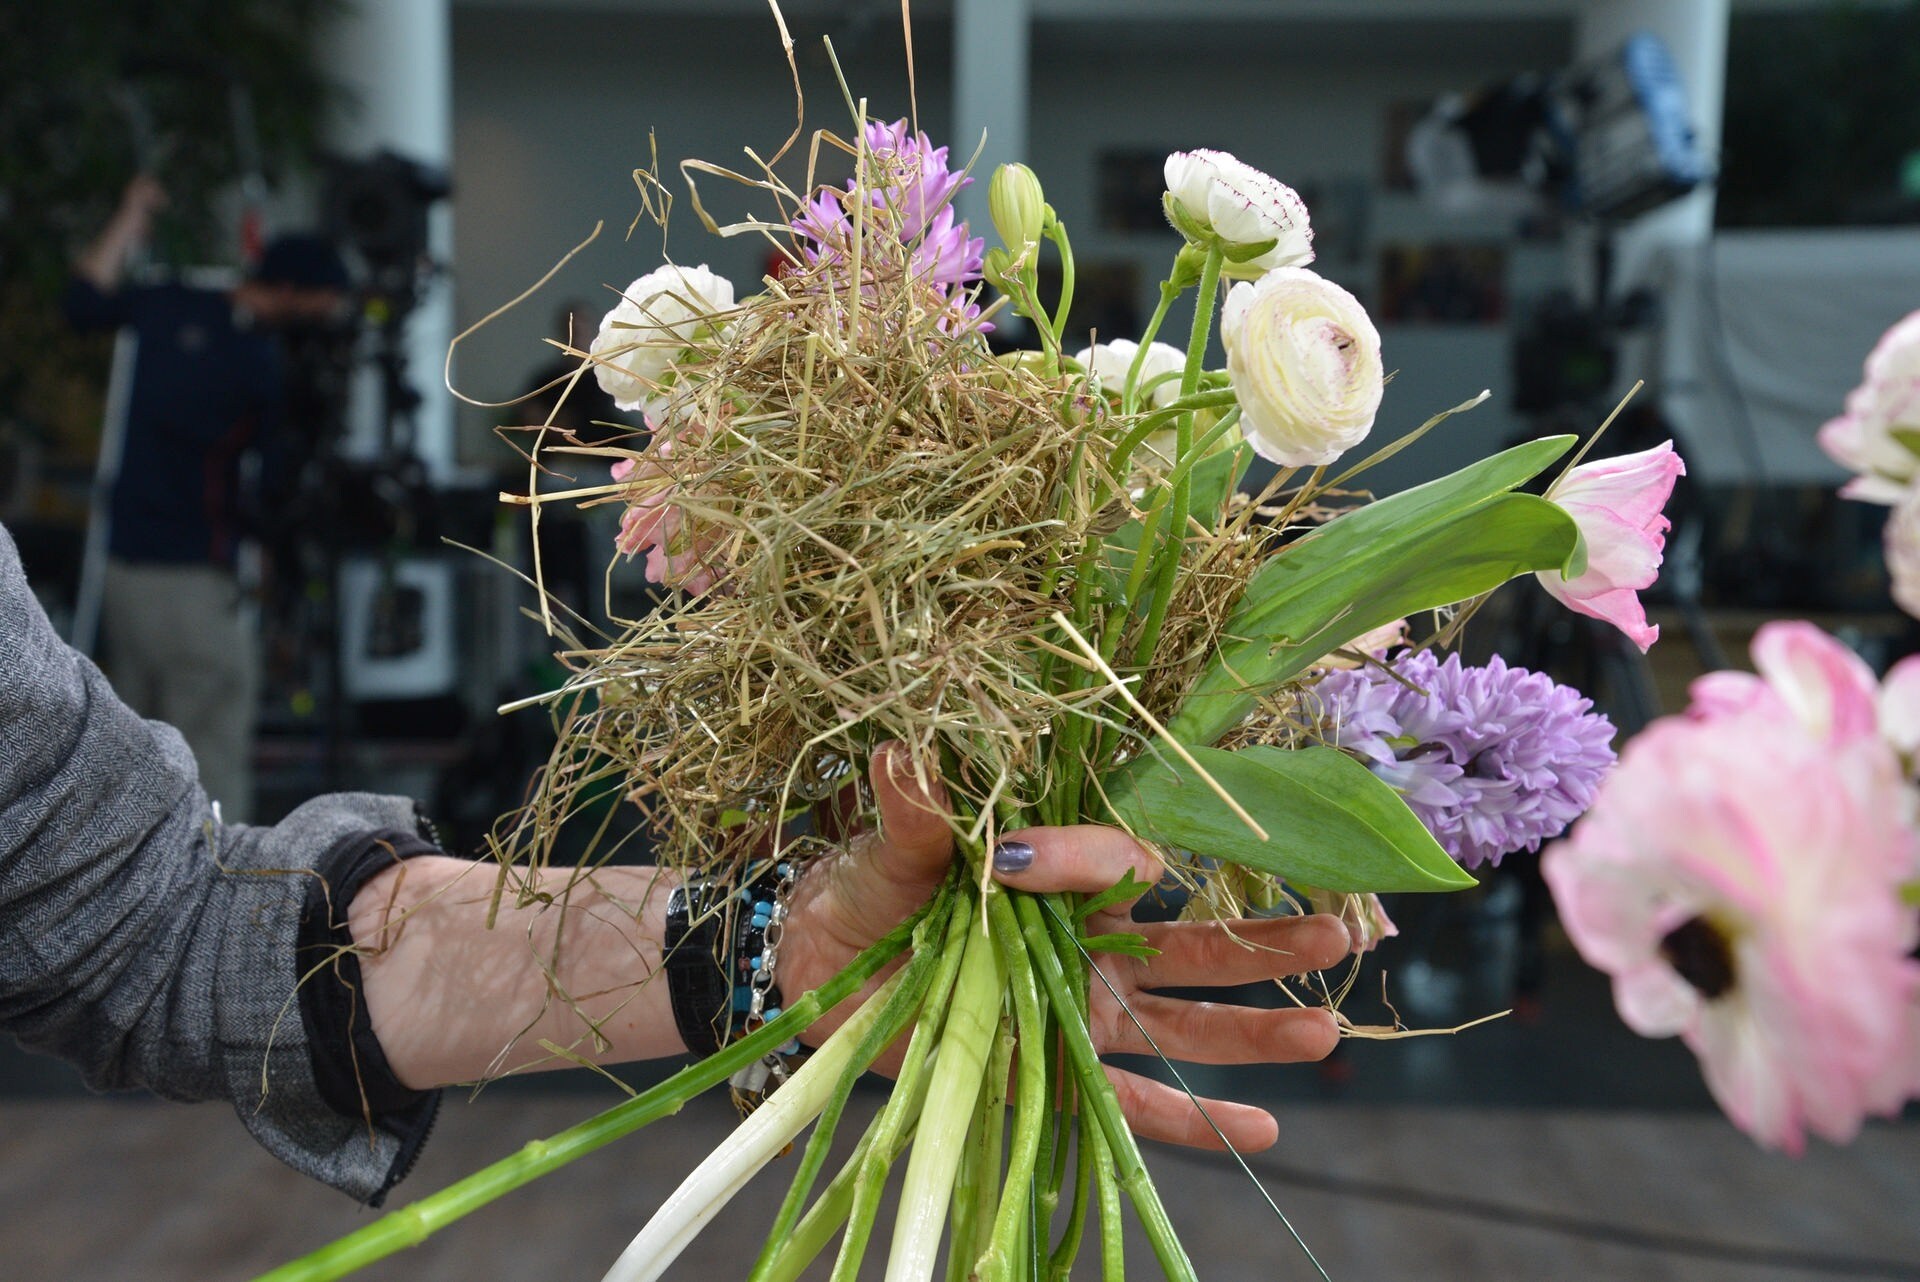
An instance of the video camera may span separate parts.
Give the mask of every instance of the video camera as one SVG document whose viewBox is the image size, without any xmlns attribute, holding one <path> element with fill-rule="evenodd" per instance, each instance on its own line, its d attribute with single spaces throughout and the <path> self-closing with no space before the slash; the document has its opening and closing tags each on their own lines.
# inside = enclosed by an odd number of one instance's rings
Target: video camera
<svg viewBox="0 0 1920 1282">
<path fill-rule="evenodd" d="M 367 158 L 329 157 L 322 203 L 323 229 L 338 242 L 352 246 L 367 265 L 369 294 L 384 301 L 394 314 L 405 314 L 418 300 L 421 275 L 430 264 L 428 215 L 432 206 L 451 195 L 451 181 L 444 171 L 385 149 Z"/>
</svg>

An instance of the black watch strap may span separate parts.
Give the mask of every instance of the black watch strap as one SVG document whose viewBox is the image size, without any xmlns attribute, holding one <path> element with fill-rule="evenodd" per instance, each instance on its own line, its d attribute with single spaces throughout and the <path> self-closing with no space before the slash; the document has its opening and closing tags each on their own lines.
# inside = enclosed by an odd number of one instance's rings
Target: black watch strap
<svg viewBox="0 0 1920 1282">
<path fill-rule="evenodd" d="M 727 889 L 697 880 L 674 888 L 669 895 L 664 943 L 666 976 L 676 1028 L 691 1053 L 707 1057 L 718 1050 L 730 1025 L 733 985 L 726 966 L 734 950 L 721 944 L 730 931 L 729 914 L 714 909 L 725 900 Z"/>
</svg>

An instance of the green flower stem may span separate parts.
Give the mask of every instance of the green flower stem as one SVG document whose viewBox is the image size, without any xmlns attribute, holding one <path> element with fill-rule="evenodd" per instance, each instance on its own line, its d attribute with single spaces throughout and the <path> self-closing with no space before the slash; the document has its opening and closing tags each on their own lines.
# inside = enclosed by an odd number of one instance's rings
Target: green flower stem
<svg viewBox="0 0 1920 1282">
<path fill-rule="evenodd" d="M 1081 1134 L 1092 1148 L 1101 1230 L 1101 1253 L 1103 1282 L 1124 1282 L 1125 1256 L 1120 1197 L 1109 1148 L 1104 1135 L 1096 1125 L 1081 1128 Z"/>
<path fill-rule="evenodd" d="M 1110 456 L 1108 471 L 1115 477 L 1123 476 L 1133 453 L 1145 439 L 1184 413 L 1200 409 L 1228 409 L 1237 405 L 1237 397 L 1231 387 L 1219 387 L 1196 392 L 1191 395 L 1180 397 L 1168 405 L 1140 418 L 1116 442 Z M 1113 497 L 1115 486 L 1103 482 L 1103 488 L 1096 490 L 1095 508 L 1101 507 Z"/>
<path fill-rule="evenodd" d="M 977 1221 L 977 1194 L 983 1182 L 981 1175 L 986 1120 L 989 1110 L 988 1091 L 983 1091 L 982 1099 L 972 1118 L 956 1176 L 954 1196 L 950 1207 L 947 1263 L 944 1282 L 967 1282 L 971 1249 L 975 1242 Z M 1005 1037 L 1007 1015 L 1002 1013 L 1002 1039 Z"/>
<path fill-rule="evenodd" d="M 1005 985 L 991 933 L 983 922 L 967 931 L 965 949 L 944 1026 L 939 1034 L 940 1053 L 934 1065 L 918 1137 L 909 1154 L 888 1259 L 886 1282 L 914 1282 L 931 1277 L 965 1135 L 980 1094 L 986 1063 L 996 1036 Z"/>
<path fill-rule="evenodd" d="M 818 1118 L 841 1083 L 860 1074 L 868 1065 L 854 1061 L 857 1048 L 871 1044 L 876 1055 L 883 1043 L 867 1035 L 893 1008 L 893 997 L 912 980 L 911 970 L 903 968 L 888 979 L 874 997 L 859 1007 L 772 1097 L 763 1103 L 670 1194 L 607 1272 L 605 1282 L 654 1282 L 764 1166 L 795 1141 L 801 1131 Z"/>
<path fill-rule="evenodd" d="M 1095 1128 L 1081 1127 L 1078 1132 L 1074 1196 L 1067 1225 L 1060 1240 L 1048 1260 L 1047 1275 L 1049 1282 L 1067 1282 L 1083 1238 L 1092 1178 L 1094 1150 L 1090 1134 Z"/>
<path fill-rule="evenodd" d="M 930 986 L 929 996 L 908 1046 L 895 1089 L 868 1132 L 872 1143 L 855 1179 L 848 1228 L 832 1273 L 836 1282 L 850 1282 L 856 1277 L 876 1217 L 881 1191 L 898 1149 L 897 1138 L 917 1119 L 925 1119 L 925 1100 L 932 1095 L 938 1074 L 929 1074 L 928 1061 L 935 1043 L 943 1041 L 964 960 L 965 944 L 978 934 L 970 929 L 975 919 L 970 884 L 963 882 L 952 891 L 953 906 L 939 967 Z"/>
<path fill-rule="evenodd" d="M 991 1244 L 974 1271 L 983 1279 L 1008 1279 L 1020 1255 L 1018 1248 L 1021 1227 L 1026 1223 L 1044 1123 L 1046 1087 L 1044 1055 L 1033 1053 L 1043 1044 L 1044 1028 L 1037 985 L 1010 896 L 995 886 L 988 886 L 987 905 L 990 933 L 1011 995 L 1020 1042 L 1028 1051 L 1019 1056 L 1015 1114 L 1006 1175 Z"/>
<path fill-rule="evenodd" d="M 947 1282 L 970 1282 L 975 1261 L 985 1252 L 990 1241 L 1001 1176 L 1001 1156 L 1008 1088 L 1016 1043 L 1010 1011 L 1003 1011 L 998 1036 L 990 1056 L 979 1106 L 975 1113 L 955 1193 Z"/>
<path fill-rule="evenodd" d="M 1236 406 L 1224 413 L 1205 435 L 1196 441 L 1190 453 L 1178 461 L 1170 473 L 1169 480 L 1175 483 L 1186 479 L 1195 467 L 1207 457 L 1215 445 L 1227 435 L 1238 424 L 1241 414 L 1240 407 Z"/>
<path fill-rule="evenodd" d="M 874 1148 L 874 1129 L 871 1125 L 838 1173 L 799 1222 L 777 1258 L 767 1282 L 796 1282 L 849 1217 L 853 1203 L 856 1180 L 868 1153 Z M 908 1098 L 903 1110 L 911 1118 L 917 1118 L 924 1100 L 926 1076 L 923 1072 L 910 1082 L 897 1083 L 896 1094 L 905 1093 Z M 883 1163 L 890 1165 L 904 1149 L 914 1133 L 915 1125 L 912 1121 L 891 1138 Z"/>
<path fill-rule="evenodd" d="M 1056 1009 L 1063 1012 L 1061 1025 L 1069 1058 L 1079 1081 L 1083 1113 L 1092 1111 L 1117 1163 L 1119 1182 L 1126 1191 L 1169 1282 L 1197 1282 L 1197 1278 L 1145 1168 L 1111 1083 L 1106 1077 L 1084 1019 L 1078 1017 L 1078 1008 L 1047 927 L 1043 910 L 1035 896 L 1014 897 L 1020 923 L 1041 984 Z"/>
<path fill-rule="evenodd" d="M 1123 411 L 1130 414 L 1136 411 L 1139 393 L 1138 385 L 1145 358 L 1174 301 L 1182 291 L 1170 279 L 1160 284 L 1160 300 L 1139 340 L 1135 357 L 1129 369 L 1123 393 Z"/>
<path fill-rule="evenodd" d="M 1158 571 L 1152 602 L 1134 654 L 1134 666 L 1139 667 L 1152 661 L 1177 578 L 1186 538 L 1191 499 L 1191 475 L 1182 475 L 1172 484 L 1173 498 L 1165 552 L 1157 554 Z M 1210 335 L 1218 285 L 1224 261 L 1223 251 L 1217 242 L 1209 248 L 1200 279 L 1181 392 L 1182 398 L 1192 394 L 1198 387 Z M 1186 460 L 1193 450 L 1193 416 L 1190 412 L 1177 419 L 1178 442 L 1175 463 Z M 1147 555 L 1149 549 L 1143 544 L 1138 555 Z"/>
<path fill-rule="evenodd" d="M 658 1119 L 678 1112 L 686 1102 L 798 1035 L 822 1015 L 857 990 L 904 949 L 928 907 L 924 907 L 855 958 L 843 971 L 814 991 L 799 998 L 775 1020 L 645 1092 L 549 1138 L 529 1142 L 521 1150 L 321 1248 L 258 1277 L 255 1282 L 328 1282 L 423 1241 L 437 1230 L 521 1186 Z"/>
<path fill-rule="evenodd" d="M 1051 221 L 1047 234 L 1058 250 L 1061 261 L 1061 289 L 1051 324 L 1054 346 L 1058 349 L 1063 337 L 1075 292 L 1075 261 L 1065 227 L 1057 218 Z"/>
<path fill-rule="evenodd" d="M 764 1282 L 777 1255 L 799 1219 L 814 1182 L 826 1160 L 835 1130 L 858 1078 L 873 1061 L 906 1030 L 923 1004 L 941 960 L 941 951 L 931 943 L 951 917 L 951 896 L 964 893 L 952 890 L 941 897 L 947 902 L 923 919 L 914 934 L 912 958 L 890 983 L 891 993 L 884 992 L 885 1005 L 853 1051 L 850 1069 L 841 1075 L 815 1127 L 761 1253 L 750 1275 L 749 1282 Z M 882 1000 L 883 994 L 876 994 L 869 1002 Z"/>
<path fill-rule="evenodd" d="M 1036 1220 L 1050 1231 L 1060 1198 L 1060 1182 L 1053 1156 L 1058 1145 L 1064 1142 L 1062 1127 L 1069 1104 L 1062 1092 L 1063 1085 L 1057 1051 L 1058 1035 L 1052 1011 L 1044 1009 L 1041 1049 L 1037 1052 L 1030 1046 L 1028 1054 L 1037 1053 L 1042 1060 L 1045 1088 L 1043 1123 L 1040 1147 L 1035 1161 L 1036 1181 Z"/>
</svg>

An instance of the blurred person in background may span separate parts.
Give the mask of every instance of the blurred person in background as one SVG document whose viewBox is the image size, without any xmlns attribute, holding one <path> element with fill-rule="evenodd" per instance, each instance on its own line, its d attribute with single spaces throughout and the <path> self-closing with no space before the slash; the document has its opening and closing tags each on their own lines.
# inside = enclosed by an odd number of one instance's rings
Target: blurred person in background
<svg viewBox="0 0 1920 1282">
<path fill-rule="evenodd" d="M 127 328 L 136 342 L 120 465 L 111 491 L 107 564 L 101 611 L 106 656 L 116 689 L 139 713 L 178 726 L 198 761 L 207 790 L 233 821 L 248 819 L 252 806 L 251 761 L 259 662 L 235 570 L 244 528 L 243 462 L 251 451 L 271 451 L 287 397 L 286 366 L 278 332 L 332 320 L 348 299 L 349 276 L 341 256 L 327 240 L 306 234 L 272 240 L 249 275 L 231 289 L 209 289 L 178 282 L 130 286 L 126 270 L 167 198 L 158 181 L 141 174 L 129 183 L 113 218 L 76 261 L 63 303 L 69 322 L 82 329 Z"/>
</svg>

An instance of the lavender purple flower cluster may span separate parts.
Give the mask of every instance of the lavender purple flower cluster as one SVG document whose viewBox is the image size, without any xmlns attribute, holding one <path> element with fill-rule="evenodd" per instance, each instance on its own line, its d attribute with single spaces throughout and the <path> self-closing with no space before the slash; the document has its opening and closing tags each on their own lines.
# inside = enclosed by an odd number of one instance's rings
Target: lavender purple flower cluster
<svg viewBox="0 0 1920 1282">
<path fill-rule="evenodd" d="M 1518 849 L 1536 850 L 1586 810 L 1613 760 L 1614 726 L 1577 691 L 1540 673 L 1508 666 L 1497 656 L 1484 666 L 1464 666 L 1455 653 L 1440 661 L 1428 650 L 1390 658 L 1391 674 L 1376 666 L 1328 673 L 1316 688 L 1328 742 L 1357 754 L 1376 775 L 1395 788 L 1451 856 L 1470 870 Z"/>
<path fill-rule="evenodd" d="M 872 208 L 886 215 L 886 224 L 904 245 L 912 246 L 911 269 L 916 276 L 940 287 L 957 303 L 963 320 L 971 321 L 981 310 L 975 301 L 958 302 L 967 286 L 981 279 L 985 239 L 970 237 L 968 225 L 956 218 L 951 199 L 972 178 L 949 170 L 947 146 L 934 147 L 924 133 L 910 133 L 905 119 L 888 124 L 872 122 L 866 126 L 865 141 L 877 171 L 867 177 Z M 847 259 L 855 226 L 847 204 L 859 184 L 849 181 L 844 192 L 821 191 L 808 202 L 791 226 L 804 238 L 801 254 L 808 265 Z"/>
</svg>

